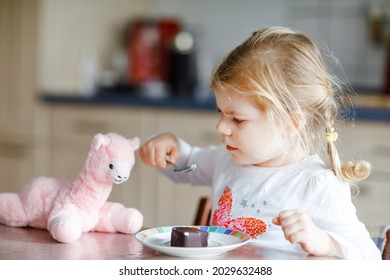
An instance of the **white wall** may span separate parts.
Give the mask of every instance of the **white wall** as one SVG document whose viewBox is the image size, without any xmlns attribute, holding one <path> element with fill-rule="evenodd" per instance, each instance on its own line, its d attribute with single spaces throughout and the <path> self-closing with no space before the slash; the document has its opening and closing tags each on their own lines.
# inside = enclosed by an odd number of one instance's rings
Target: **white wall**
<svg viewBox="0 0 390 280">
<path fill-rule="evenodd" d="M 379 89 L 383 87 L 384 80 L 385 45 L 377 46 L 370 40 L 368 15 L 369 13 L 369 6 L 375 3 L 385 3 L 390 4 L 389 0 L 293 0 L 289 6 L 289 20 L 292 26 L 305 31 L 324 43 L 334 54 L 339 60 L 345 71 L 347 77 L 352 85 L 363 88 L 374 88 Z"/>
<path fill-rule="evenodd" d="M 138 0 L 40 0 L 40 42 L 39 46 L 40 78 L 40 88 L 54 93 L 78 93 L 84 86 L 83 69 L 96 57 L 102 68 L 107 66 L 111 52 L 119 45 L 124 26 L 133 16 L 148 13 L 148 1 Z"/>
<path fill-rule="evenodd" d="M 190 24 L 200 29 L 204 44 L 211 55 L 214 63 L 222 56 L 245 38 L 253 31 L 262 27 L 272 25 L 286 25 L 304 31 L 316 39 L 319 44 L 327 47 L 340 62 L 346 74 L 346 78 L 339 68 L 334 70 L 352 84 L 362 88 L 373 88 L 378 89 L 382 87 L 384 75 L 385 47 L 375 45 L 369 40 L 368 23 L 368 9 L 370 4 L 379 3 L 384 3 L 389 0 L 249 0 L 237 1 L 233 0 L 152 0 L 151 10 L 154 14 L 178 14 Z"/>
<path fill-rule="evenodd" d="M 340 62 L 350 83 L 359 87 L 379 89 L 383 86 L 385 49 L 383 45 L 377 46 L 370 42 L 368 31 L 368 5 L 382 0 L 245 0 L 239 1 L 229 0 L 66 0 L 41 0 L 41 24 L 40 81 L 41 89 L 56 93 L 76 93 L 82 88 L 80 71 L 85 60 L 96 54 L 101 65 L 107 67 L 110 54 L 119 43 L 120 32 L 129 18 L 138 14 L 157 16 L 172 15 L 181 18 L 196 35 L 201 49 L 201 74 L 204 79 L 208 79 L 212 69 L 225 54 L 243 40 L 253 31 L 261 27 L 271 25 L 281 25 L 290 26 L 306 32 L 331 50 Z M 337 73 L 343 72 L 338 68 Z"/>
</svg>

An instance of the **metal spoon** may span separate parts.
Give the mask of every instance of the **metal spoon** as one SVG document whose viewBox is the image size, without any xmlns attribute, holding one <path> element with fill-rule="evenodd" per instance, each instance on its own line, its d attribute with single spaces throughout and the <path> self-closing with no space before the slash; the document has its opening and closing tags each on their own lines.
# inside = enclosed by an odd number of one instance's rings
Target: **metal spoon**
<svg viewBox="0 0 390 280">
<path fill-rule="evenodd" d="M 170 157 L 168 156 L 166 156 L 165 160 L 169 163 L 175 166 L 173 171 L 177 173 L 185 173 L 190 172 L 196 169 L 197 167 L 197 165 L 195 164 L 191 164 L 191 166 L 186 166 L 182 168 L 177 168 L 175 164 L 170 161 Z"/>
</svg>

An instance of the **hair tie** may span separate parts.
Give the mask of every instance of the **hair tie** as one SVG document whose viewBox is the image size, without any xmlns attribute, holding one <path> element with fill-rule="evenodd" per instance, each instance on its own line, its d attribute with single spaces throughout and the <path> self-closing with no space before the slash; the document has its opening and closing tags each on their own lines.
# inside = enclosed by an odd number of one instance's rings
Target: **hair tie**
<svg viewBox="0 0 390 280">
<path fill-rule="evenodd" d="M 338 138 L 338 133 L 333 131 L 333 128 L 331 133 L 324 131 L 323 133 L 324 139 L 325 137 L 326 142 L 328 142 L 328 143 L 336 141 Z"/>
</svg>

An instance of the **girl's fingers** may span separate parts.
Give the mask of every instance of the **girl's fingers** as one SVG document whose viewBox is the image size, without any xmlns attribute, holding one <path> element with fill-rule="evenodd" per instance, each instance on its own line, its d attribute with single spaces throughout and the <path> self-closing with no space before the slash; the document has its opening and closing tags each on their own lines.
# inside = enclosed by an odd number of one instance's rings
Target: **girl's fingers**
<svg viewBox="0 0 390 280">
<path fill-rule="evenodd" d="M 157 167 L 162 168 L 166 168 L 168 165 L 168 163 L 166 159 L 168 154 L 167 149 L 162 147 L 163 148 L 158 149 L 155 151 L 155 155 L 156 163 Z"/>
<path fill-rule="evenodd" d="M 175 163 L 180 156 L 179 148 L 178 146 L 176 137 L 174 135 L 167 133 L 156 136 L 149 140 L 141 147 L 139 152 L 141 159 L 146 165 L 158 168 L 166 168 L 169 164 L 166 159 L 167 154 L 171 157 L 170 162 Z"/>
<path fill-rule="evenodd" d="M 278 217 L 280 226 L 281 226 L 284 228 L 288 227 L 288 226 L 299 222 L 301 216 L 297 210 L 293 209 L 294 210 L 286 210 L 281 212 Z"/>
<path fill-rule="evenodd" d="M 148 150 L 144 144 L 139 150 L 139 154 L 142 161 L 145 165 L 151 165 L 150 158 L 148 154 L 149 154 Z"/>
<path fill-rule="evenodd" d="M 279 217 L 276 217 L 272 219 L 272 223 L 278 226 L 280 226 L 280 224 L 281 226 Z"/>
<path fill-rule="evenodd" d="M 291 209 L 287 210 L 281 211 L 278 217 L 274 218 L 275 224 L 281 226 L 285 237 L 290 243 L 298 243 L 305 240 L 305 236 L 308 224 L 305 213 L 298 209 Z"/>
<path fill-rule="evenodd" d="M 180 158 L 180 154 L 179 150 L 177 146 L 172 146 L 172 147 L 169 152 L 170 159 L 172 163 L 174 163 Z"/>
</svg>

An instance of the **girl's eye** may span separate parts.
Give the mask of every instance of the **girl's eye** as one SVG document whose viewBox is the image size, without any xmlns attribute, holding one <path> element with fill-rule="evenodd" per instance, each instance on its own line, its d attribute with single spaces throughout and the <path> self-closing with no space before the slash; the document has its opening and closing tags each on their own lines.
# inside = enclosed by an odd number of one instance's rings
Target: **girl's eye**
<svg viewBox="0 0 390 280">
<path fill-rule="evenodd" d="M 240 120 L 236 118 L 233 118 L 233 122 L 238 123 L 242 123 L 243 121 L 244 120 Z"/>
<path fill-rule="evenodd" d="M 234 117 L 232 117 L 232 121 L 235 123 L 239 124 L 245 122 L 245 120 L 238 119 Z M 217 106 L 216 110 L 217 112 L 223 115 L 223 113 Z"/>
</svg>

